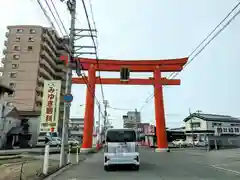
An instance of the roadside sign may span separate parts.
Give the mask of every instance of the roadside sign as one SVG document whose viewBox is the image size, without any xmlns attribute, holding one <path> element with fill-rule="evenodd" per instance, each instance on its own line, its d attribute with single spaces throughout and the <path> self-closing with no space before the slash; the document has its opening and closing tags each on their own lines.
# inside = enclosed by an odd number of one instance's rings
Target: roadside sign
<svg viewBox="0 0 240 180">
<path fill-rule="evenodd" d="M 50 130 L 50 132 L 54 132 L 54 127 L 51 127 Z"/>
<path fill-rule="evenodd" d="M 65 94 L 63 98 L 64 102 L 69 103 L 73 101 L 73 97 L 72 94 L 66 94 L 66 96 Z"/>
</svg>

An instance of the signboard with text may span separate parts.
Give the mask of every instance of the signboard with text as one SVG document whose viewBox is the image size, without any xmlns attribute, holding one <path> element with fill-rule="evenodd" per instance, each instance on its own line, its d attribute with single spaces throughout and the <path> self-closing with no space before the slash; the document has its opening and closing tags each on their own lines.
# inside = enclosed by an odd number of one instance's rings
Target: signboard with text
<svg viewBox="0 0 240 180">
<path fill-rule="evenodd" d="M 57 132 L 58 126 L 59 113 L 60 97 L 61 85 L 61 81 L 57 80 L 44 80 L 44 88 L 42 104 L 40 127 L 40 132 L 51 132 L 49 131 Z"/>
</svg>

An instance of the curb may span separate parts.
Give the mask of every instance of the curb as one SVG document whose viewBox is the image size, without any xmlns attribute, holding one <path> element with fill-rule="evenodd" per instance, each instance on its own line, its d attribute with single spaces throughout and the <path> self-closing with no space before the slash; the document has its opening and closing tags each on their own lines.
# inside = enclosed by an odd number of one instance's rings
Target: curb
<svg viewBox="0 0 240 180">
<path fill-rule="evenodd" d="M 61 173 L 68 169 L 69 168 L 73 165 L 78 165 L 76 164 L 69 164 L 61 168 L 55 172 L 49 175 L 48 175 L 44 178 L 41 180 L 51 180 L 57 176 Z M 99 151 L 92 153 L 85 153 L 87 154 L 91 157 L 92 154 L 95 154 L 101 152 Z M 79 162 L 84 162 L 87 158 L 83 159 L 85 160 L 78 162 L 81 163 Z"/>
<path fill-rule="evenodd" d="M 54 173 L 50 175 L 43 179 L 44 180 L 51 180 L 55 177 L 57 176 L 64 171 L 71 167 L 73 164 L 69 164 L 67 165 L 62 168 L 58 170 Z"/>
</svg>

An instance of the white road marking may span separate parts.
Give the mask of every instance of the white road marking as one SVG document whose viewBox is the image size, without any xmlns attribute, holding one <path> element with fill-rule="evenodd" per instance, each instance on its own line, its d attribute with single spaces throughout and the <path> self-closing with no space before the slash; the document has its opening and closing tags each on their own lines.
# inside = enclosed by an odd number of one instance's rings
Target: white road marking
<svg viewBox="0 0 240 180">
<path fill-rule="evenodd" d="M 210 167 L 212 167 L 216 169 L 222 170 L 234 173 L 237 175 L 240 175 L 240 172 L 238 171 L 233 170 L 229 169 L 228 169 L 214 165 L 210 165 Z"/>
</svg>

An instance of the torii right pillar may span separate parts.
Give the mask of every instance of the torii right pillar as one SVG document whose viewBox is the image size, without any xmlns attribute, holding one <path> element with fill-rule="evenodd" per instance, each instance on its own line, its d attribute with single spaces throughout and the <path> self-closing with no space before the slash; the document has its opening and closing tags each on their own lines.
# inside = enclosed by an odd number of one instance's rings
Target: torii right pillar
<svg viewBox="0 0 240 180">
<path fill-rule="evenodd" d="M 166 130 L 165 115 L 164 110 L 163 91 L 163 85 L 160 83 L 158 82 L 161 82 L 161 73 L 159 68 L 157 67 L 155 71 L 154 72 L 154 91 L 155 109 L 156 127 L 157 144 L 157 148 L 154 150 L 157 152 L 168 152 L 168 144 Z"/>
</svg>

